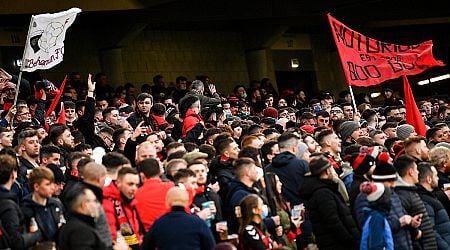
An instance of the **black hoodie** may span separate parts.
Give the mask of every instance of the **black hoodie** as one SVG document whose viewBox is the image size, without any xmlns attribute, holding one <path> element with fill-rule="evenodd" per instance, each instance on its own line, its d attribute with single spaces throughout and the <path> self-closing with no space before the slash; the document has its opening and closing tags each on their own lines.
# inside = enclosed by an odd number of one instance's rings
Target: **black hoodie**
<svg viewBox="0 0 450 250">
<path fill-rule="evenodd" d="M 299 197 L 298 192 L 298 188 L 302 183 L 305 175 L 309 170 L 308 164 L 306 161 L 298 159 L 295 155 L 289 152 L 282 152 L 273 159 L 271 164 L 266 167 L 266 171 L 275 173 L 279 178 L 282 184 L 282 195 L 287 201 L 291 203 L 291 206 L 300 204 L 302 201 Z"/>
</svg>

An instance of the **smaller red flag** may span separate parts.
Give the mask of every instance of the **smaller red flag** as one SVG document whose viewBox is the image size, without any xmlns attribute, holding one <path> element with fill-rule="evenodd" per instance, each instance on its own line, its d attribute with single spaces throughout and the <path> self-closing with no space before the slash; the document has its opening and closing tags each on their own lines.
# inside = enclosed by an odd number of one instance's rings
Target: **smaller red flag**
<svg viewBox="0 0 450 250">
<path fill-rule="evenodd" d="M 66 75 L 60 87 L 60 90 L 55 97 L 50 106 L 45 116 L 46 117 L 47 117 L 55 110 L 56 106 L 59 103 L 60 99 L 60 98 L 64 90 L 65 85 L 67 80 L 67 75 Z"/>
<path fill-rule="evenodd" d="M 57 119 L 57 123 L 64 124 L 66 125 L 66 115 L 64 105 L 65 104 L 61 103 L 61 109 L 59 118 Z"/>
<path fill-rule="evenodd" d="M 411 125 L 415 128 L 415 132 L 419 135 L 425 136 L 426 132 L 426 129 L 425 124 L 417 106 L 408 80 L 406 76 L 407 75 L 403 75 L 404 91 L 405 100 L 406 112 L 406 119 L 407 123 Z"/>
</svg>

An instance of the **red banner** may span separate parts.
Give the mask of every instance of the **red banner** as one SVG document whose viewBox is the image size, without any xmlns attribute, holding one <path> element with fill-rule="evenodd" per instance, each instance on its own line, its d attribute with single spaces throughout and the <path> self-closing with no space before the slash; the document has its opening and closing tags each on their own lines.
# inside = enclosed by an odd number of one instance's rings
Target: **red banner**
<svg viewBox="0 0 450 250">
<path fill-rule="evenodd" d="M 415 132 L 419 135 L 425 136 L 426 132 L 427 129 L 426 129 L 424 121 L 420 113 L 416 103 L 408 80 L 406 76 L 403 76 L 404 90 L 405 101 L 406 113 L 406 119 L 407 123 L 411 125 L 415 128 Z"/>
<path fill-rule="evenodd" d="M 350 86 L 360 86 L 364 87 L 379 84 L 387 80 L 397 78 L 403 75 L 415 75 L 420 73 L 433 66 L 444 66 L 443 62 L 437 60 L 433 57 L 432 50 L 433 44 L 431 40 L 415 45 L 398 45 L 380 41 L 370 38 L 350 29 L 342 23 L 333 18 L 330 14 L 327 14 L 333 35 L 340 57 L 347 81 Z"/>
</svg>

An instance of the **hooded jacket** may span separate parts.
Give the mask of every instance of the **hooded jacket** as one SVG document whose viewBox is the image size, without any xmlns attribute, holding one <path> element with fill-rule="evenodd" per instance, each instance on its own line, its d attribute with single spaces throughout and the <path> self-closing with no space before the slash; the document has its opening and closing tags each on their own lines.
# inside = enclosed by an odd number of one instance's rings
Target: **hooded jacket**
<svg viewBox="0 0 450 250">
<path fill-rule="evenodd" d="M 15 194 L 6 189 L 2 186 L 0 186 L 0 220 L 2 224 L 5 233 L 6 233 L 10 249 L 27 249 L 32 246 L 36 244 L 41 238 L 41 234 L 39 231 L 32 233 L 27 233 L 25 226 L 25 218 L 20 208 L 15 201 L 16 197 Z"/>
<path fill-rule="evenodd" d="M 199 123 L 203 120 L 201 116 L 193 111 L 191 108 L 189 108 L 186 113 L 186 115 L 183 123 L 182 132 L 182 138 L 186 137 L 186 136 L 191 129 L 192 129 Z"/>
<path fill-rule="evenodd" d="M 433 194 L 433 193 L 425 189 L 422 185 L 418 185 L 417 188 L 418 193 L 424 204 L 428 214 L 433 224 L 436 235 L 436 240 L 438 245 L 438 249 L 450 249 L 450 220 L 448 215 L 443 205 L 439 201 Z"/>
<path fill-rule="evenodd" d="M 338 185 L 331 180 L 320 179 L 315 176 L 305 177 L 300 190 L 300 197 L 306 201 L 306 210 L 309 214 L 309 216 L 318 247 L 322 250 L 327 249 L 359 249 L 360 232 L 351 214 L 350 209 L 346 206 L 338 190 Z"/>
<path fill-rule="evenodd" d="M 224 206 L 227 206 L 227 201 L 226 197 L 228 192 L 228 185 L 233 178 L 235 178 L 235 173 L 234 169 L 232 165 L 232 161 L 233 160 L 229 159 L 225 161 L 221 160 L 221 156 L 212 159 L 211 163 L 209 167 L 209 171 L 211 182 L 212 183 L 218 182 L 220 187 L 218 193 L 220 197 L 224 203 Z"/>
<path fill-rule="evenodd" d="M 417 192 L 417 187 L 413 185 L 409 184 L 402 180 L 402 178 L 398 178 L 396 184 L 395 191 L 399 196 L 403 206 L 408 214 L 412 216 L 419 214 L 423 214 L 422 220 L 421 224 L 419 228 L 422 232 L 422 237 L 417 241 L 413 241 L 414 248 L 425 249 L 437 249 L 437 245 L 433 228 L 433 225 L 431 220 L 422 201 Z"/>
<path fill-rule="evenodd" d="M 22 206 L 22 210 L 28 227 L 32 217 L 34 217 L 37 223 L 39 229 L 42 235 L 44 241 L 52 241 L 56 242 L 58 238 L 59 227 L 62 226 L 63 213 L 64 211 L 63 206 L 59 200 L 54 198 L 48 198 L 45 207 L 37 203 L 32 200 L 32 194 L 30 194 L 24 198 Z"/>
<path fill-rule="evenodd" d="M 391 208 L 387 219 L 390 225 L 393 236 L 394 244 L 394 249 L 399 250 L 412 250 L 413 248 L 410 233 L 411 226 L 400 227 L 399 217 L 400 218 L 406 214 L 407 214 L 401 203 L 399 196 L 394 192 L 396 191 L 391 190 L 391 198 L 390 196 L 391 204 Z M 360 193 L 357 197 L 354 204 L 354 212 L 356 216 L 357 221 L 362 228 L 365 218 L 364 209 L 368 207 L 368 202 L 366 193 Z"/>
<path fill-rule="evenodd" d="M 124 213 L 125 217 L 133 232 L 138 238 L 139 242 L 142 242 L 142 237 L 140 223 L 140 219 L 136 207 L 137 200 L 133 199 L 130 201 L 126 201 L 114 183 L 113 181 L 109 185 L 103 188 L 103 201 L 102 205 L 105 211 L 106 216 L 110 229 L 112 236 L 113 242 L 117 237 L 117 232 L 120 228 L 119 218 L 116 213 L 114 202 L 120 202 L 120 207 Z"/>
<path fill-rule="evenodd" d="M 301 185 L 303 181 L 305 173 L 309 172 L 308 164 L 306 161 L 298 159 L 295 155 L 290 152 L 285 151 L 279 154 L 273 158 L 272 163 L 266 167 L 266 171 L 275 173 L 279 178 L 282 183 L 282 195 L 286 201 L 291 203 L 291 206 L 297 205 L 303 202 L 299 197 L 298 193 L 298 189 Z"/>
</svg>

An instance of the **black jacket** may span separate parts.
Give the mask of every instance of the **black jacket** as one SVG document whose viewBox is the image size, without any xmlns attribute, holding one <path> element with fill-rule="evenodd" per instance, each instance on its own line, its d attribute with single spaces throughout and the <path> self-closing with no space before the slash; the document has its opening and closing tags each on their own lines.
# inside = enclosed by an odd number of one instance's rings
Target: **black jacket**
<svg viewBox="0 0 450 250">
<path fill-rule="evenodd" d="M 32 200 L 32 194 L 30 194 L 24 198 L 22 206 L 22 210 L 25 217 L 27 227 L 29 227 L 29 224 L 32 217 L 34 217 L 38 225 L 39 230 L 42 233 L 43 241 L 52 241 L 56 242 L 58 238 L 57 235 L 59 230 L 59 226 L 61 226 L 64 211 L 63 206 L 59 200 L 54 198 L 49 198 L 45 206 L 38 204 Z"/>
<path fill-rule="evenodd" d="M 75 250 L 82 249 L 86 250 L 90 249 L 95 250 L 101 250 L 106 249 L 105 245 L 102 241 L 95 227 L 95 222 L 94 218 L 89 216 L 76 213 L 68 214 L 68 221 L 66 225 L 62 227 L 59 240 L 60 244 L 59 245 L 59 250 L 68 250 L 72 249 Z"/>
<path fill-rule="evenodd" d="M 74 126 L 82 133 L 85 139 L 86 143 L 92 146 L 92 139 L 94 138 L 95 132 L 95 99 L 91 97 L 86 98 L 84 114 L 78 118 L 78 119 L 75 123 L 74 121 Z"/>
<path fill-rule="evenodd" d="M 437 245 L 434 231 L 432 222 L 430 218 L 422 201 L 417 192 L 417 187 L 406 184 L 400 177 L 395 187 L 395 191 L 399 196 L 403 206 L 408 214 L 412 216 L 419 214 L 423 214 L 422 220 L 421 224 L 419 228 L 422 232 L 422 236 L 419 241 L 413 241 L 413 245 L 415 249 L 437 249 Z"/>
<path fill-rule="evenodd" d="M 360 192 L 360 184 L 366 181 L 370 181 L 371 180 L 367 180 L 364 176 L 358 175 L 353 175 L 353 180 L 351 184 L 350 189 L 348 193 L 349 195 L 349 199 L 351 207 L 352 207 L 353 209 L 356 198 Z"/>
<path fill-rule="evenodd" d="M 305 173 L 309 172 L 308 164 L 306 161 L 298 159 L 295 155 L 289 152 L 282 152 L 273 158 L 272 163 L 266 167 L 267 171 L 275 173 L 279 178 L 282 184 L 282 196 L 286 201 L 291 203 L 291 206 L 300 204 L 302 201 L 299 197 L 298 192 L 299 188 L 303 181 Z"/>
<path fill-rule="evenodd" d="M 220 187 L 220 189 L 218 193 L 220 197 L 225 204 L 226 206 L 226 196 L 228 192 L 228 185 L 233 178 L 235 177 L 235 173 L 234 169 L 232 165 L 232 160 L 230 159 L 226 161 L 221 161 L 221 156 L 216 157 L 212 159 L 212 160 L 209 167 L 210 178 L 210 182 L 213 183 L 218 182 Z"/>
<path fill-rule="evenodd" d="M 418 184 L 418 193 L 424 204 L 428 214 L 434 226 L 435 233 L 438 246 L 438 249 L 450 249 L 450 222 L 449 217 L 444 207 L 434 195 L 433 193 L 427 190 L 422 186 Z"/>
<path fill-rule="evenodd" d="M 306 201 L 306 210 L 309 216 L 318 247 L 322 250 L 327 249 L 341 249 L 345 250 L 354 249 L 359 249 L 360 233 L 358 228 L 351 214 L 350 210 L 345 204 L 338 190 L 338 185 L 330 180 L 325 180 L 312 176 L 305 178 L 300 189 L 300 197 Z"/>
<path fill-rule="evenodd" d="M 27 233 L 25 226 L 25 218 L 20 208 L 15 201 L 16 197 L 13 193 L 0 186 L 0 220 L 5 231 L 8 241 L 10 249 L 27 249 L 32 246 L 36 244 L 41 238 L 41 234 L 39 231 L 32 233 Z"/>
</svg>

